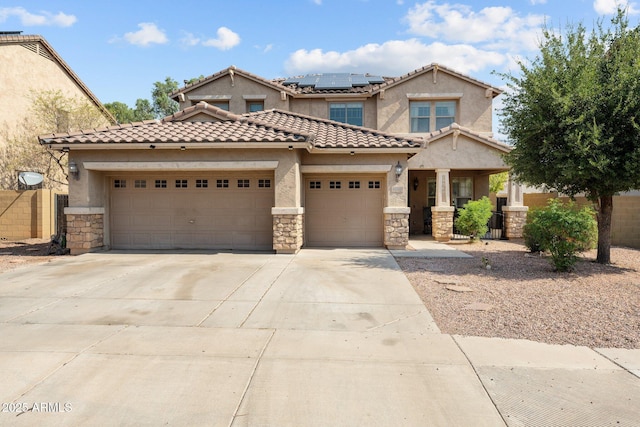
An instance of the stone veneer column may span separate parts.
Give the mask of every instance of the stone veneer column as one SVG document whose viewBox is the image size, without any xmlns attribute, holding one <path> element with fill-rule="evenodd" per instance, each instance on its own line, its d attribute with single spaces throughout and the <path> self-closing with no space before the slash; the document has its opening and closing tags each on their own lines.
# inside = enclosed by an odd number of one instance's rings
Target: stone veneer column
<svg viewBox="0 0 640 427">
<path fill-rule="evenodd" d="M 405 249 L 409 243 L 409 221 L 410 207 L 386 207 L 383 209 L 384 219 L 384 244 L 387 249 L 396 250 L 401 250 Z"/>
<path fill-rule="evenodd" d="M 507 205 L 502 207 L 505 224 L 505 238 L 522 238 L 523 234 L 523 228 L 526 222 L 528 207 L 524 206 L 523 199 L 523 193 L 522 186 L 518 183 L 510 176 L 507 185 Z"/>
<path fill-rule="evenodd" d="M 505 236 L 507 239 L 514 238 L 523 238 L 523 230 L 527 217 L 528 207 L 524 206 L 503 206 L 502 211 L 504 215 L 505 227 Z"/>
<path fill-rule="evenodd" d="M 453 235 L 454 211 L 454 206 L 434 206 L 431 208 L 432 214 L 432 235 L 436 241 L 450 241 Z"/>
<path fill-rule="evenodd" d="M 294 254 L 298 252 L 303 245 L 304 215 L 304 208 L 298 207 L 288 208 L 272 207 L 273 225 L 273 247 L 277 254 Z"/>
<path fill-rule="evenodd" d="M 66 236 L 67 246 L 70 250 L 72 254 L 79 254 L 91 251 L 104 246 L 104 208 L 100 207 L 79 208 L 77 207 L 66 207 L 65 212 L 67 223 L 67 232 Z"/>
</svg>

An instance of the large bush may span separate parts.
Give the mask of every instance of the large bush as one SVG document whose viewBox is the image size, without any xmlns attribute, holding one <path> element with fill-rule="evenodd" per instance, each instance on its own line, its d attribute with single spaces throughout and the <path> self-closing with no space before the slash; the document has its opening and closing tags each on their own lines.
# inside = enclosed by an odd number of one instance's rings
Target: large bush
<svg viewBox="0 0 640 427">
<path fill-rule="evenodd" d="M 491 201 L 485 196 L 480 199 L 480 200 L 468 202 L 460 211 L 458 218 L 456 218 L 455 223 L 457 230 L 462 234 L 469 235 L 472 240 L 476 240 L 485 235 L 488 231 L 488 222 L 492 215 L 492 208 Z"/>
<path fill-rule="evenodd" d="M 597 241 L 597 225 L 593 209 L 589 207 L 578 208 L 573 202 L 564 203 L 558 199 L 550 199 L 546 207 L 533 210 L 528 214 L 527 223 L 524 228 L 523 233 L 525 244 L 531 252 L 549 251 L 551 255 L 551 261 L 557 271 L 568 271 L 572 269 L 577 261 L 577 254 L 594 247 Z"/>
</svg>

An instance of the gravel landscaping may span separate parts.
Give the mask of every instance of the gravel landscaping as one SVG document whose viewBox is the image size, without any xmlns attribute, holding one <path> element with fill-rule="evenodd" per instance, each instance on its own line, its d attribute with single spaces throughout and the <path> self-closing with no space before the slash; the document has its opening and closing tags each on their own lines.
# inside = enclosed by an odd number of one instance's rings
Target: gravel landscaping
<svg viewBox="0 0 640 427">
<path fill-rule="evenodd" d="M 47 262 L 55 256 L 48 255 L 50 239 L 27 239 L 19 241 L 0 241 L 0 273 L 11 270 L 24 265 L 42 263 Z"/>
<path fill-rule="evenodd" d="M 640 250 L 613 247 L 611 254 L 613 265 L 601 265 L 594 262 L 596 255 L 595 251 L 585 252 L 572 273 L 555 273 L 549 259 L 528 253 L 522 241 L 496 241 L 475 243 L 453 243 L 455 248 L 473 256 L 473 258 L 397 258 L 398 263 L 422 299 L 443 333 L 474 336 L 518 338 L 553 344 L 570 344 L 592 347 L 640 349 Z"/>
</svg>

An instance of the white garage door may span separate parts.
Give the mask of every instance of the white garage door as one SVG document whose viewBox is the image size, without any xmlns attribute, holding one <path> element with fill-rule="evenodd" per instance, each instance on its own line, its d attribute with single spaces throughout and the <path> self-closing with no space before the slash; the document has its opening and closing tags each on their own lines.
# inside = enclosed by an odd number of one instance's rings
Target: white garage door
<svg viewBox="0 0 640 427">
<path fill-rule="evenodd" d="M 339 247 L 376 247 L 383 246 L 383 234 L 384 180 L 379 177 L 346 176 L 334 176 L 306 177 L 305 182 L 305 245 L 310 246 Z"/>
<path fill-rule="evenodd" d="M 186 175 L 161 175 L 113 177 L 110 181 L 111 188 L 110 223 L 111 246 L 116 249 L 173 249 L 177 248 L 204 249 L 272 250 L 272 220 L 271 209 L 274 203 L 273 174 L 220 173 L 194 176 Z"/>
</svg>

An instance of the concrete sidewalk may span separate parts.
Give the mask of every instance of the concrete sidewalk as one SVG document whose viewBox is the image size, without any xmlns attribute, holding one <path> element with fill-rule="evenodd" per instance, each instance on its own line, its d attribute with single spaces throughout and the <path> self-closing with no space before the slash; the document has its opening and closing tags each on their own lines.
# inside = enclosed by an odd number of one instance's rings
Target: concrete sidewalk
<svg viewBox="0 0 640 427">
<path fill-rule="evenodd" d="M 388 250 L 304 250 L 294 255 L 207 253 L 100 253 L 61 258 L 44 265 L 27 267 L 0 275 L 0 397 L 3 403 L 0 425 L 77 425 L 356 426 L 638 425 L 640 402 L 639 353 L 546 345 L 521 341 L 442 335 Z"/>
</svg>

